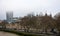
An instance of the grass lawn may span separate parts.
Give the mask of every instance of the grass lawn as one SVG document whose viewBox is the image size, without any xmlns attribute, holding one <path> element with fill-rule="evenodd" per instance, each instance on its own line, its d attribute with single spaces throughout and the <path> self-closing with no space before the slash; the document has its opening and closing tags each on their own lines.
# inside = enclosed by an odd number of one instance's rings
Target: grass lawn
<svg viewBox="0 0 60 36">
<path fill-rule="evenodd" d="M 42 36 L 40 35 L 34 34 L 30 34 L 26 32 L 19 32 L 11 30 L 0 30 L 2 31 L 12 33 L 16 34 L 20 36 Z"/>
</svg>

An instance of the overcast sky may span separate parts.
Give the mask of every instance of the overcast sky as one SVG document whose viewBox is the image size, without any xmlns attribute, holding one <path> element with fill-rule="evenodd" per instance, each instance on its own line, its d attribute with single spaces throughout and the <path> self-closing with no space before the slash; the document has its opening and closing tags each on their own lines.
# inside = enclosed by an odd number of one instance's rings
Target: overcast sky
<svg viewBox="0 0 60 36">
<path fill-rule="evenodd" d="M 29 13 L 33 12 L 37 14 L 41 12 L 43 13 L 48 13 L 48 14 L 52 13 L 53 17 L 57 12 L 60 12 L 60 0 L 0 0 L 0 19 L 6 19 L 6 11 L 13 11 L 14 13 L 14 17 L 24 16 Z M 46 11 L 47 9 L 47 12 Z"/>
</svg>

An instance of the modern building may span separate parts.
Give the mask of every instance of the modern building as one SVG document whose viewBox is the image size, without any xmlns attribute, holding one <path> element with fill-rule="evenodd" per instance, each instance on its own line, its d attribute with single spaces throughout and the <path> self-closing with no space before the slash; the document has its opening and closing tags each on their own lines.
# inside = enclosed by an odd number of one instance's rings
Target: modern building
<svg viewBox="0 0 60 36">
<path fill-rule="evenodd" d="M 12 21 L 13 23 L 13 11 L 7 11 L 6 14 L 6 18 L 7 22 L 11 23 Z"/>
</svg>

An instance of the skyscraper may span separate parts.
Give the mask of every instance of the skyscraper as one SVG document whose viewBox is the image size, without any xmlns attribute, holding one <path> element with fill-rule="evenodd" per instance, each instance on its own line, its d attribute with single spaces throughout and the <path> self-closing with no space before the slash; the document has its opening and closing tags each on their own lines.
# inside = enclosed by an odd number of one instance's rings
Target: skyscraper
<svg viewBox="0 0 60 36">
<path fill-rule="evenodd" d="M 7 22 L 13 22 L 13 12 L 11 11 L 7 11 L 6 14 L 6 18 Z"/>
</svg>

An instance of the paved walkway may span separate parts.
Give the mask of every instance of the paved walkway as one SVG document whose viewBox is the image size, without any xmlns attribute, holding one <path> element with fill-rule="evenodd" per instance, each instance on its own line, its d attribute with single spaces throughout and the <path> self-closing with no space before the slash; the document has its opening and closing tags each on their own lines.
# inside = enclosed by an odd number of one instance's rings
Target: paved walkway
<svg viewBox="0 0 60 36">
<path fill-rule="evenodd" d="M 0 36 L 18 36 L 18 35 L 11 33 L 0 31 Z"/>
</svg>

